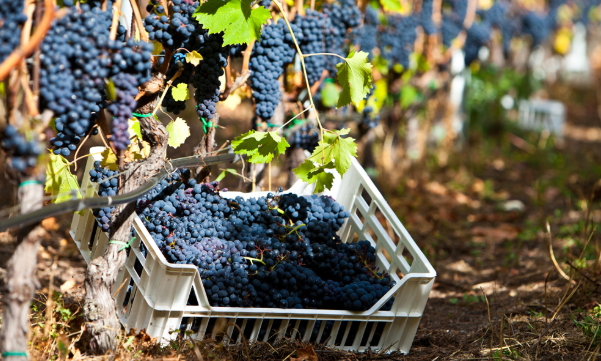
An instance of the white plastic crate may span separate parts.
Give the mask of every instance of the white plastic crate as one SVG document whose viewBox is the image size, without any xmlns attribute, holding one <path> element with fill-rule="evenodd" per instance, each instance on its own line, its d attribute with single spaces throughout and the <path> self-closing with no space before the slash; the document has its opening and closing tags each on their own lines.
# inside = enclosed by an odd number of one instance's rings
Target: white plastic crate
<svg viewBox="0 0 601 361">
<path fill-rule="evenodd" d="M 209 304 L 196 266 L 169 264 L 137 216 L 134 223 L 136 238 L 128 252 L 125 266 L 119 273 L 113 290 L 122 324 L 127 328 L 145 329 L 150 336 L 160 338 L 164 341 L 177 338 L 181 331 L 192 331 L 191 338 L 217 337 L 224 332 L 223 342 L 233 344 L 240 342 L 243 336 L 248 340 L 272 341 L 279 337 L 291 337 L 313 342 L 324 342 L 338 349 L 360 351 L 369 349 L 387 352 L 398 351 L 409 352 L 436 275 L 435 271 L 358 162 L 353 159 L 352 166 L 342 179 L 338 176 L 329 194 L 352 213 L 339 232 L 342 242 L 370 241 L 377 251 L 377 265 L 380 270 L 388 272 L 396 282 L 395 286 L 369 310 L 363 312 L 320 309 L 300 309 L 213 307 Z M 107 235 L 98 228 L 91 210 L 86 210 L 82 216 L 74 215 L 71 234 L 86 261 L 102 255 L 108 244 Z M 94 192 L 89 179 L 89 172 L 98 156 L 89 158 L 82 186 L 90 196 Z M 311 193 L 312 187 L 300 182 L 290 189 L 299 194 Z M 379 310 L 392 296 L 395 300 L 390 311 Z M 222 192 L 224 196 L 233 197 L 241 194 L 237 192 Z M 256 196 L 260 193 L 247 193 L 245 197 Z"/>
<path fill-rule="evenodd" d="M 523 100 L 519 102 L 519 107 L 518 124 L 525 129 L 540 131 L 546 130 L 560 139 L 563 139 L 566 114 L 566 110 L 564 104 L 558 101 L 537 99 L 531 100 Z"/>
</svg>

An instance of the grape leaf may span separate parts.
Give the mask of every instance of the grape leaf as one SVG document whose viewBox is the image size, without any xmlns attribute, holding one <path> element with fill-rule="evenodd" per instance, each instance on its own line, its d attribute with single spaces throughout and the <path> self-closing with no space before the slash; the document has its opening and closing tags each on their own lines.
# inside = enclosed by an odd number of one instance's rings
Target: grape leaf
<svg viewBox="0 0 601 361">
<path fill-rule="evenodd" d="M 49 162 L 46 168 L 46 173 L 45 192 L 49 193 L 52 196 L 56 196 L 52 202 L 59 203 L 71 200 L 74 195 L 78 198 L 82 198 L 79 188 L 77 177 L 71 173 L 68 161 L 61 155 L 56 155 L 51 152 L 49 154 Z"/>
<path fill-rule="evenodd" d="M 130 134 L 130 138 L 134 137 L 135 136 L 139 139 L 141 140 L 142 138 L 141 126 L 139 121 L 135 118 L 132 118 L 128 120 L 128 133 Z"/>
<path fill-rule="evenodd" d="M 179 101 L 184 101 L 189 99 L 188 85 L 185 83 L 179 83 L 176 87 L 172 87 L 172 96 L 174 100 Z"/>
<path fill-rule="evenodd" d="M 128 147 L 125 152 L 124 157 L 124 162 L 127 163 L 137 160 L 145 159 L 149 156 L 150 152 L 150 144 L 145 141 L 133 141 Z"/>
<path fill-rule="evenodd" d="M 334 175 L 326 171 L 326 169 L 331 169 L 335 168 L 334 163 L 330 162 L 324 165 L 317 165 L 309 159 L 306 159 L 300 166 L 292 171 L 302 180 L 309 184 L 315 183 L 315 193 L 323 192 L 325 189 L 329 189 L 333 186 Z"/>
<path fill-rule="evenodd" d="M 332 79 L 327 79 L 323 86 L 321 90 L 322 104 L 326 107 L 332 108 L 335 107 L 340 93 L 339 88 L 331 81 L 327 81 Z"/>
<path fill-rule="evenodd" d="M 380 3 L 385 10 L 388 11 L 396 12 L 400 12 L 404 9 L 403 8 L 400 1 L 398 0 L 380 0 Z"/>
<path fill-rule="evenodd" d="M 159 41 L 153 40 L 151 42 L 153 46 L 152 56 L 153 55 L 160 55 L 163 50 L 164 50 L 163 46 Z"/>
<path fill-rule="evenodd" d="M 113 81 L 111 80 L 109 80 L 105 85 L 105 93 L 106 91 L 107 100 L 112 101 L 116 100 L 117 96 L 117 92 Z"/>
<path fill-rule="evenodd" d="M 190 129 L 185 120 L 179 117 L 174 121 L 173 120 L 166 126 L 166 130 L 169 134 L 168 141 L 168 145 L 174 148 L 178 147 L 185 142 L 185 141 L 190 135 Z"/>
<path fill-rule="evenodd" d="M 337 172 L 342 176 L 349 168 L 351 164 L 351 157 L 356 157 L 357 153 L 357 146 L 353 138 L 348 137 L 344 138 L 341 136 L 346 135 L 350 132 L 350 129 L 346 128 L 345 129 L 329 131 L 325 132 L 323 138 L 313 152 L 309 159 L 319 164 L 324 165 L 334 161 Z"/>
<path fill-rule="evenodd" d="M 185 58 L 186 62 L 191 64 L 195 66 L 198 66 L 201 60 L 203 60 L 203 56 L 201 54 L 194 50 L 186 54 Z"/>
<path fill-rule="evenodd" d="M 252 163 L 268 163 L 276 156 L 283 154 L 290 145 L 288 143 L 285 138 L 279 136 L 276 131 L 266 132 L 257 132 L 252 130 L 235 138 L 232 142 L 232 146 L 236 154 L 248 155 L 248 161 Z"/>
<path fill-rule="evenodd" d="M 105 168 L 107 168 L 111 170 L 118 170 L 117 156 L 114 153 L 110 148 L 105 148 L 101 155 L 103 158 L 101 162 L 101 166 Z"/>
<path fill-rule="evenodd" d="M 271 16 L 269 10 L 264 7 L 258 7 L 252 10 L 252 0 L 208 0 L 197 8 L 193 16 L 211 34 L 224 32 L 223 39 L 224 37 L 223 45 L 242 44 L 251 42 L 260 38 L 261 28 Z"/>
<path fill-rule="evenodd" d="M 400 104 L 402 109 L 406 109 L 413 104 L 417 103 L 421 100 L 421 95 L 416 88 L 408 84 L 401 87 L 400 96 Z"/>
<path fill-rule="evenodd" d="M 239 176 L 239 174 L 236 170 L 231 168 L 227 168 L 222 171 L 215 180 L 216 181 L 218 182 L 224 179 L 227 174 L 228 173 Z"/>
<path fill-rule="evenodd" d="M 338 81 L 342 88 L 342 91 L 338 100 L 338 108 L 352 103 L 357 104 L 366 97 L 372 86 L 372 66 L 367 60 L 368 53 L 362 51 L 358 52 L 352 50 L 344 62 L 336 65 L 338 73 Z"/>
</svg>

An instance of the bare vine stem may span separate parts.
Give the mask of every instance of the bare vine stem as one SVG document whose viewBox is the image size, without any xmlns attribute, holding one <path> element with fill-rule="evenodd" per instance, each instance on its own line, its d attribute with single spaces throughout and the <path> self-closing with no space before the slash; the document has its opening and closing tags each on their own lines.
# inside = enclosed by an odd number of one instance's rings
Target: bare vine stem
<svg viewBox="0 0 601 361">
<path fill-rule="evenodd" d="M 337 54 L 331 53 L 312 53 L 310 54 L 301 54 L 302 57 L 305 58 L 313 56 L 322 56 L 326 55 L 331 56 L 335 56 L 341 59 L 346 62 L 346 58 L 343 57 Z"/>
<path fill-rule="evenodd" d="M 304 59 L 306 57 L 318 55 L 333 55 L 343 59 L 346 63 L 346 59 L 339 55 L 330 53 L 304 54 L 302 52 L 290 23 L 288 19 L 288 14 L 284 10 L 282 5 L 279 0 L 274 0 L 273 3 L 275 3 L 279 10 L 283 14 L 283 18 L 287 26 L 299 56 L 300 61 L 303 72 L 305 83 L 310 104 L 310 109 L 315 111 L 315 117 L 320 130 L 321 138 L 324 138 L 325 131 L 319 118 L 319 112 L 318 112 L 313 99 L 311 88 L 311 86 L 309 82 L 305 64 Z M 324 150 L 322 147 L 322 158 L 321 156 L 322 163 L 325 163 L 325 157 Z"/>
<path fill-rule="evenodd" d="M 310 84 L 308 80 L 308 77 L 304 60 L 304 55 L 301 50 L 293 30 L 290 23 L 288 19 L 288 14 L 284 10 L 281 3 L 277 0 L 274 0 L 274 2 L 282 14 L 292 38 L 299 56 L 307 89 L 308 94 L 308 98 L 312 109 L 315 110 L 315 114 L 318 125 L 320 129 L 320 132 L 323 138 L 324 131 L 323 127 L 319 118 L 319 114 L 316 110 L 315 104 L 311 93 Z"/>
<path fill-rule="evenodd" d="M 183 68 L 180 68 L 172 78 L 168 81 L 162 94 L 157 104 L 152 113 L 153 117 L 155 115 L 157 111 L 161 106 L 162 102 L 173 82 L 176 79 L 180 76 L 183 71 Z"/>
</svg>

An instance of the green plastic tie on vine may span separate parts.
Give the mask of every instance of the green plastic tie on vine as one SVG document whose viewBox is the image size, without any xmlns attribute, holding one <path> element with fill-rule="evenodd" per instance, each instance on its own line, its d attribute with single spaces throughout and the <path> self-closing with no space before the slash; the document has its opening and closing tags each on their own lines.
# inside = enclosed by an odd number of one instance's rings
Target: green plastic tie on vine
<svg viewBox="0 0 601 361">
<path fill-rule="evenodd" d="M 142 114 L 136 113 L 132 113 L 132 115 L 138 118 L 142 118 L 154 116 L 153 115 L 152 113 Z"/>
<path fill-rule="evenodd" d="M 127 243 L 115 240 L 113 240 L 109 241 L 109 244 L 115 244 L 123 246 L 119 249 L 119 252 L 123 251 L 123 250 L 131 247 L 131 245 L 136 238 L 137 237 L 132 237 L 130 241 Z"/>
<path fill-rule="evenodd" d="M 267 128 L 274 128 L 278 126 L 279 125 L 267 122 L 257 122 L 256 125 L 258 127 L 262 125 L 262 124 L 266 124 L 267 126 Z"/>
<path fill-rule="evenodd" d="M 30 184 L 41 184 L 41 182 L 36 180 L 29 180 L 25 181 L 20 184 L 19 183 L 19 187 L 23 187 Z"/>
<path fill-rule="evenodd" d="M 4 352 L 0 355 L 3 357 L 26 357 L 28 356 L 26 352 L 21 352 L 11 351 L 7 351 L 9 352 Z"/>
<path fill-rule="evenodd" d="M 214 126 L 212 123 L 212 121 L 207 121 L 205 118 L 201 117 L 200 118 L 201 122 L 202 120 L 203 127 L 203 131 L 206 135 L 207 133 L 209 128 L 217 128 L 217 126 Z"/>
</svg>

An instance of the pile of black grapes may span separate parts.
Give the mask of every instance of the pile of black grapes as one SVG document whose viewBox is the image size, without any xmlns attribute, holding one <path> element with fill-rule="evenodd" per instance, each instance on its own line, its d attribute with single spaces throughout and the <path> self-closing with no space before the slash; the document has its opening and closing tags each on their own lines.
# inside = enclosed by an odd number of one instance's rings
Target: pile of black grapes
<svg viewBox="0 0 601 361">
<path fill-rule="evenodd" d="M 198 267 L 209 303 L 214 306 L 312 309 L 339 309 L 361 311 L 369 309 L 388 292 L 394 284 L 389 275 L 378 271 L 375 265 L 376 257 L 375 250 L 369 242 L 343 243 L 336 233 L 350 215 L 331 197 L 314 195 L 301 197 L 294 194 L 270 193 L 262 197 L 246 199 L 239 197 L 229 199 L 222 196 L 218 183 L 201 184 L 192 179 L 188 170 L 177 170 L 158 184 L 150 193 L 137 201 L 137 212 L 168 262 L 179 264 L 192 264 Z M 111 172 L 102 173 L 101 168 L 97 166 L 91 173 L 92 178 L 101 182 L 101 191 L 108 194 L 115 181 L 103 181 Z M 98 220 L 104 226 L 109 209 L 103 209 L 104 218 Z M 384 304 L 384 309 L 390 309 L 393 299 Z"/>
</svg>

